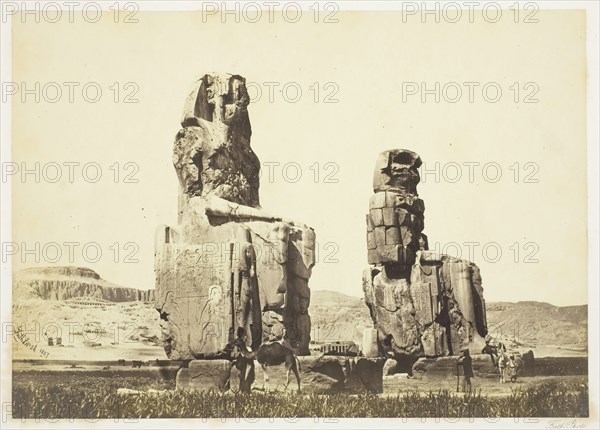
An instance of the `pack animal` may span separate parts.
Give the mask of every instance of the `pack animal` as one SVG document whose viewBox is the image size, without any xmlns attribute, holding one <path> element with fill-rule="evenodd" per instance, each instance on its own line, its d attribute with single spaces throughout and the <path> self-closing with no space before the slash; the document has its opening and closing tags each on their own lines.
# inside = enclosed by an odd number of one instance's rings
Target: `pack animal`
<svg viewBox="0 0 600 430">
<path fill-rule="evenodd" d="M 257 350 L 253 351 L 249 350 L 244 340 L 239 337 L 234 344 L 234 354 L 237 360 L 243 359 L 251 361 L 254 360 L 258 362 L 263 370 L 264 380 L 264 388 L 265 392 L 269 392 L 269 382 L 268 367 L 284 364 L 286 371 L 286 378 L 285 389 L 289 385 L 290 379 L 290 373 L 293 372 L 297 381 L 298 392 L 301 392 L 301 386 L 299 373 L 300 367 L 300 363 L 294 352 L 294 351 L 278 342 L 268 343 L 263 343 Z"/>
<path fill-rule="evenodd" d="M 498 367 L 500 375 L 500 383 L 504 383 L 509 381 L 506 380 L 510 377 L 509 374 L 509 368 L 510 360 L 508 354 L 505 352 L 501 352 L 498 358 Z"/>
</svg>

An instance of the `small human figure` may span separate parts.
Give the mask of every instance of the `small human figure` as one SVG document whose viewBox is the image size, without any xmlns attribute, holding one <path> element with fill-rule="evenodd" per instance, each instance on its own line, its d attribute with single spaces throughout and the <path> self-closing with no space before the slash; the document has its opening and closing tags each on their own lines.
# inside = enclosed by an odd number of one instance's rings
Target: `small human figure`
<svg viewBox="0 0 600 430">
<path fill-rule="evenodd" d="M 228 355 L 230 361 L 229 374 L 229 382 L 226 384 L 231 388 L 231 372 L 234 367 L 238 370 L 238 377 L 239 381 L 238 386 L 239 391 L 243 393 L 250 393 L 255 379 L 255 371 L 254 360 L 246 359 L 243 354 L 251 351 L 248 347 L 244 348 L 247 350 L 240 350 L 241 347 L 246 345 L 247 336 L 246 331 L 243 327 L 238 327 L 237 332 L 236 339 L 230 342 L 226 345 L 225 350 Z"/>
<path fill-rule="evenodd" d="M 498 366 L 497 365 L 498 350 L 496 345 L 491 336 L 489 334 L 485 336 L 485 345 L 481 352 L 484 354 L 488 354 L 491 358 L 494 367 Z"/>
<path fill-rule="evenodd" d="M 467 348 L 462 351 L 458 359 L 457 364 L 457 369 L 458 371 L 458 366 L 462 365 L 463 369 L 463 381 L 462 388 L 463 392 L 471 392 L 472 388 L 471 379 L 474 375 L 472 367 L 472 359 L 470 355 L 469 349 Z"/>
<path fill-rule="evenodd" d="M 489 334 L 485 336 L 485 345 L 481 352 L 484 354 L 490 355 L 492 362 L 495 367 L 498 367 L 499 363 L 499 359 L 502 354 L 506 352 L 506 348 L 504 344 L 500 341 L 495 339 Z"/>
<path fill-rule="evenodd" d="M 509 358 L 508 367 L 508 372 L 507 372 L 511 383 L 513 383 L 517 382 L 517 367 L 515 357 L 512 353 Z"/>
</svg>

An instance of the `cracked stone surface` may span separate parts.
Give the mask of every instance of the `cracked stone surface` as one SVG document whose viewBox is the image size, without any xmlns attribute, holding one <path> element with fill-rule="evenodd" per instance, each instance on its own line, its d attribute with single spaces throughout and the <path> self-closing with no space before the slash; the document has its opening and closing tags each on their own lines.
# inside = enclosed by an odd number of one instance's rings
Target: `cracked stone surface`
<svg viewBox="0 0 600 430">
<path fill-rule="evenodd" d="M 459 354 L 462 349 L 481 346 L 487 333 L 485 306 L 479 268 L 472 262 L 428 251 L 428 238 L 423 234 L 425 204 L 418 196 L 417 187 L 420 180 L 418 169 L 422 163 L 420 157 L 410 150 L 395 149 L 381 153 L 376 163 L 373 182 L 373 191 L 367 216 L 367 242 L 369 267 L 363 273 L 363 290 L 377 334 L 379 354 L 395 359 L 401 368 L 409 369 L 417 358 Z"/>
<path fill-rule="evenodd" d="M 172 359 L 220 359 L 227 356 L 227 347 L 240 327 L 246 332 L 249 344 L 256 347 L 266 340 L 277 340 L 285 337 L 299 354 L 308 354 L 310 338 L 310 291 L 308 283 L 315 261 L 315 234 L 313 229 L 301 223 L 268 213 L 259 206 L 260 161 L 250 146 L 252 132 L 247 107 L 250 102 L 244 78 L 238 75 L 212 73 L 203 75 L 194 82 L 184 105 L 180 128 L 173 147 L 173 164 L 180 184 L 178 200 L 178 224 L 174 226 L 161 225 L 157 229 L 155 239 L 155 305 L 160 314 L 166 355 Z"/>
</svg>

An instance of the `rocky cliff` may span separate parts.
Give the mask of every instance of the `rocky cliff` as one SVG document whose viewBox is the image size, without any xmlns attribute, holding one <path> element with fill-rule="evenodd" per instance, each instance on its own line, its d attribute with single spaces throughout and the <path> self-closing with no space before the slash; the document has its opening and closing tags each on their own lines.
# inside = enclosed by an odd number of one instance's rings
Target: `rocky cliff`
<svg viewBox="0 0 600 430">
<path fill-rule="evenodd" d="M 46 300 L 64 300 L 82 298 L 91 298 L 113 302 L 124 302 L 139 301 L 150 302 L 154 301 L 154 290 L 140 290 L 116 285 L 101 278 L 99 274 L 89 268 L 65 266 L 57 267 L 39 267 L 24 269 L 13 273 L 13 300 L 41 299 Z"/>
</svg>

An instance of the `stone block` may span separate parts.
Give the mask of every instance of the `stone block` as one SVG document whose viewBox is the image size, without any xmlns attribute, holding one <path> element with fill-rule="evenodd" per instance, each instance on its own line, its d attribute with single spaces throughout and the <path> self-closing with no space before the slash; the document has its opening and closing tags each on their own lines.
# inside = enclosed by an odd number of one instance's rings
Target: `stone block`
<svg viewBox="0 0 600 430">
<path fill-rule="evenodd" d="M 370 202 L 370 208 L 373 209 L 382 208 L 386 206 L 386 192 L 378 192 L 372 195 Z"/>
<path fill-rule="evenodd" d="M 394 207 L 383 207 L 382 210 L 383 220 L 383 224 L 386 226 L 394 226 L 398 225 L 398 222 Z"/>
<path fill-rule="evenodd" d="M 222 392 L 227 391 L 230 387 L 230 374 L 231 362 L 227 360 L 193 360 L 188 363 L 188 368 L 183 368 L 178 371 L 176 378 L 176 388 L 182 390 L 211 391 L 215 391 Z"/>
<path fill-rule="evenodd" d="M 384 226 L 379 226 L 374 228 L 374 236 L 375 242 L 377 246 L 385 245 L 386 243 L 386 227 Z"/>
<path fill-rule="evenodd" d="M 368 263 L 371 264 L 377 264 L 381 263 L 378 249 L 370 249 L 367 251 L 367 255 Z"/>
<path fill-rule="evenodd" d="M 345 387 L 344 391 L 353 394 L 378 394 L 383 393 L 383 368 L 386 358 L 373 358 L 355 357 L 348 360 L 349 368 L 345 382 Z"/>
<path fill-rule="evenodd" d="M 374 209 L 369 210 L 371 218 L 372 222 L 375 227 L 384 225 L 382 209 L 378 208 Z"/>
<path fill-rule="evenodd" d="M 395 227 L 389 227 L 387 228 L 386 229 L 386 235 L 385 244 L 388 245 L 397 245 L 401 243 L 400 240 L 400 233 L 399 228 Z"/>
<path fill-rule="evenodd" d="M 373 232 L 368 232 L 367 235 L 367 248 L 368 250 L 372 250 L 376 248 L 377 244 L 375 240 L 375 237 Z"/>
<path fill-rule="evenodd" d="M 366 217 L 367 231 L 372 232 L 374 228 L 375 227 L 371 219 L 371 218 L 370 214 L 367 214 Z"/>
<path fill-rule="evenodd" d="M 297 357 L 300 363 L 301 392 L 305 394 L 344 394 L 379 393 L 383 392 L 383 367 L 385 359 L 377 358 L 331 356 L 318 355 L 320 356 Z M 289 385 L 285 388 L 286 376 L 285 366 L 268 366 L 269 384 L 270 391 L 281 391 L 294 392 L 298 389 L 295 377 L 291 372 Z M 257 365 L 256 372 L 256 378 L 252 390 L 263 390 L 264 380 L 263 370 Z"/>
<path fill-rule="evenodd" d="M 375 262 L 380 263 L 397 262 L 401 262 L 402 257 L 403 253 L 401 252 L 402 247 L 398 245 L 377 245 L 377 256 L 378 260 Z"/>
<path fill-rule="evenodd" d="M 388 207 L 393 207 L 397 206 L 398 202 L 398 198 L 401 198 L 401 195 L 397 193 L 389 191 L 385 191 L 385 206 Z"/>
<path fill-rule="evenodd" d="M 446 357 L 426 358 L 419 358 L 414 364 L 412 370 L 414 378 L 421 379 L 433 379 L 431 380 L 454 378 L 456 381 L 457 363 L 458 356 L 447 356 Z M 486 354 L 471 354 L 473 372 L 476 378 L 494 378 L 498 377 L 498 369 L 493 365 L 491 357 Z M 462 376 L 462 368 L 459 368 L 460 374 Z"/>
</svg>

